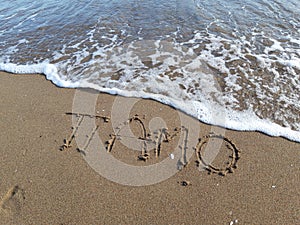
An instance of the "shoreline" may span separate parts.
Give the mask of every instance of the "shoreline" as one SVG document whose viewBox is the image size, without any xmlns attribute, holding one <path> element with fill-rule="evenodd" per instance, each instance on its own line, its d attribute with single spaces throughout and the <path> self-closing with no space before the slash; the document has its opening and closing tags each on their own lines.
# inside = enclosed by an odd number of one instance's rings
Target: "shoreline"
<svg viewBox="0 0 300 225">
<path fill-rule="evenodd" d="M 176 110 L 180 111 L 196 119 L 201 118 L 200 122 L 208 125 L 221 127 L 228 130 L 258 132 L 275 137 L 282 137 L 295 142 L 300 143 L 300 135 L 299 131 L 294 130 L 284 125 L 280 125 L 271 121 L 266 118 L 261 118 L 253 112 L 248 110 L 243 111 L 227 110 L 227 107 L 218 105 L 211 105 L 209 104 L 204 107 L 200 106 L 190 108 L 189 106 L 198 103 L 194 101 L 188 101 L 188 104 L 184 102 L 178 101 L 171 98 L 165 98 L 165 96 L 160 94 L 153 94 L 149 93 L 145 96 L 143 92 L 135 91 L 133 95 L 137 96 L 133 98 L 131 92 L 112 88 L 105 88 L 86 82 L 80 83 L 76 82 L 74 83 L 60 79 L 55 65 L 43 63 L 29 66 L 24 65 L 6 64 L 0 64 L 0 70 L 7 71 L 9 73 L 22 75 L 22 73 L 27 74 L 40 74 L 46 77 L 46 79 L 55 85 L 60 88 L 69 88 L 77 90 L 86 89 L 90 89 L 102 93 L 110 94 L 116 96 L 120 96 L 132 98 L 149 99 L 170 106 Z M 197 113 L 195 110 L 197 107 Z"/>
<path fill-rule="evenodd" d="M 114 224 L 118 223 L 129 224 L 184 224 L 294 224 L 300 220 L 300 178 L 300 144 L 280 137 L 273 137 L 257 132 L 225 130 L 224 136 L 235 143 L 241 152 L 235 172 L 222 176 L 197 170 L 195 155 L 190 156 L 190 164 L 166 179 L 151 185 L 138 187 L 120 184 L 103 177 L 89 165 L 82 154 L 76 150 L 77 146 L 73 141 L 73 146 L 63 151 L 58 150 L 72 132 L 72 117 L 65 114 L 74 110 L 74 96 L 77 89 L 58 88 L 41 75 L 16 75 L 0 72 L 1 86 L 1 132 L 1 178 L 0 195 L 1 199 L 0 218 L 6 224 L 60 224 Z M 136 102 L 129 113 L 119 119 L 121 123 L 138 114 L 145 125 L 155 126 L 160 122 L 153 119 L 162 117 L 170 132 L 174 132 L 174 128 L 181 126 L 180 117 L 175 109 L 152 100 L 136 99 Z M 142 166 L 158 163 L 170 156 L 180 139 L 176 137 L 172 143 L 163 143 L 160 158 L 151 158 L 145 162 L 136 160 L 139 152 L 123 146 L 118 141 L 111 154 L 114 158 L 129 165 Z M 113 109 L 122 103 L 127 98 L 99 93 L 96 107 L 96 115 L 110 116 Z M 105 142 L 114 131 L 114 124 L 98 121 L 96 134 Z M 200 131 L 195 137 L 202 138 L 209 134 L 216 127 L 201 123 L 195 119 L 190 118 L 191 124 L 196 124 Z M 131 124 L 134 135 L 140 135 L 139 125 Z M 217 165 L 222 165 L 226 153 L 217 158 Z M 114 164 L 110 164 L 107 170 L 115 170 Z M 195 144 L 186 146 L 191 151 Z M 181 185 L 183 181 L 189 182 L 187 186 Z M 146 133 L 150 133 L 149 126 L 146 126 Z M 90 130 L 84 134 L 92 136 Z M 150 156 L 156 153 L 150 150 Z"/>
</svg>

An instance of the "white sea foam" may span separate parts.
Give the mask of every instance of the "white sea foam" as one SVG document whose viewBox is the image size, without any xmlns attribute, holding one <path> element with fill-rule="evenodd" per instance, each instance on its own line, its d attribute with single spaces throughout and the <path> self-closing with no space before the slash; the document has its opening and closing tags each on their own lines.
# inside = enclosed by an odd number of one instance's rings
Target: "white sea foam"
<svg viewBox="0 0 300 225">
<path fill-rule="evenodd" d="M 116 88 L 108 88 L 102 87 L 84 80 L 73 83 L 70 81 L 62 80 L 58 74 L 58 71 L 55 65 L 46 63 L 34 65 L 17 65 L 10 63 L 8 64 L 0 63 L 0 70 L 6 71 L 11 73 L 26 74 L 33 73 L 44 74 L 48 80 L 50 80 L 59 87 L 76 88 L 90 88 L 112 94 L 117 94 L 130 97 L 150 98 L 172 106 L 200 120 L 201 121 L 209 124 L 222 126 L 226 128 L 243 131 L 259 131 L 272 136 L 281 136 L 296 142 L 300 142 L 300 132 L 291 130 L 290 128 L 284 127 L 269 121 L 268 119 L 261 119 L 255 115 L 253 111 L 249 110 L 242 112 L 237 112 L 212 102 L 186 101 L 181 101 L 177 99 L 173 99 L 161 94 L 153 94 L 142 91 L 127 91 Z"/>
<path fill-rule="evenodd" d="M 43 74 L 56 85 L 62 87 L 87 87 L 113 94 L 155 99 L 165 104 L 171 105 L 204 122 L 238 130 L 257 130 L 275 136 L 282 136 L 295 141 L 299 141 L 300 122 L 298 116 L 300 108 L 300 62 L 299 17 L 291 18 L 289 11 L 280 18 L 263 5 L 256 2 L 252 6 L 252 1 L 230 3 L 223 1 L 211 7 L 211 1 L 195 1 L 196 9 L 187 3 L 175 6 L 166 2 L 154 11 L 153 4 L 150 0 L 141 7 L 132 7 L 128 2 L 116 1 L 112 3 L 79 1 L 70 8 L 66 1 L 59 1 L 50 0 L 41 4 L 34 1 L 25 10 L 21 4 L 17 8 L 10 0 L 2 5 L 1 17 L 4 22 L 0 26 L 0 70 L 16 73 L 38 73 Z M 285 12 L 277 4 L 278 11 Z M 130 7 L 132 15 L 126 11 Z M 260 14 L 261 10 L 270 14 Z M 101 9 L 105 9 L 99 16 Z"/>
<path fill-rule="evenodd" d="M 65 87 L 74 88 L 78 86 L 78 82 L 74 83 L 67 81 L 63 80 L 59 77 L 57 69 L 55 65 L 47 63 L 36 64 L 32 65 L 18 65 L 11 63 L 0 63 L 0 70 L 5 71 L 10 73 L 23 74 L 44 74 L 48 80 L 52 81 L 54 84 L 60 87 Z"/>
</svg>

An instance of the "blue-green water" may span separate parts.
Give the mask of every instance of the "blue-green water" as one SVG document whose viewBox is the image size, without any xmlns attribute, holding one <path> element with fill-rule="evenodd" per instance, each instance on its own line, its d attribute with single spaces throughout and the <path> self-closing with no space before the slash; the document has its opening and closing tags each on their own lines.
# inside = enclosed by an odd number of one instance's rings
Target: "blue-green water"
<svg viewBox="0 0 300 225">
<path fill-rule="evenodd" d="M 237 1 L 199 1 L 164 1 L 158 0 L 140 1 L 136 0 L 118 1 L 55 1 L 3 0 L 0 6 L 0 69 L 18 73 L 43 73 L 57 85 L 67 87 L 89 87 L 102 91 L 124 95 L 156 99 L 166 104 L 172 105 L 205 122 L 239 130 L 257 130 L 276 136 L 284 136 L 292 140 L 300 141 L 300 119 L 299 115 L 300 105 L 300 9 L 298 0 L 284 1 L 257 0 Z"/>
</svg>

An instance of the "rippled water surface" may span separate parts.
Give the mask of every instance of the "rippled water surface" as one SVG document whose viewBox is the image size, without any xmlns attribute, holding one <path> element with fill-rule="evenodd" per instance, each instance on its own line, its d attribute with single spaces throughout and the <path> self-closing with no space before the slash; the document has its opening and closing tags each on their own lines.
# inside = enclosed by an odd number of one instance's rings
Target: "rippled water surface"
<svg viewBox="0 0 300 225">
<path fill-rule="evenodd" d="M 45 73 L 49 79 L 60 86 L 79 87 L 91 87 L 102 91 L 130 96 L 152 98 L 174 106 L 203 121 L 239 130 L 258 130 L 273 135 L 280 135 L 300 142 L 300 27 L 300 9 L 298 0 L 284 1 L 257 0 L 235 1 L 216 0 L 218 1 L 199 0 L 175 1 L 147 0 L 84 1 L 24 0 L 3 0 L 0 6 L 0 69 L 19 73 L 31 71 Z M 47 70 L 42 67 L 47 64 L 54 66 L 56 70 Z"/>
</svg>

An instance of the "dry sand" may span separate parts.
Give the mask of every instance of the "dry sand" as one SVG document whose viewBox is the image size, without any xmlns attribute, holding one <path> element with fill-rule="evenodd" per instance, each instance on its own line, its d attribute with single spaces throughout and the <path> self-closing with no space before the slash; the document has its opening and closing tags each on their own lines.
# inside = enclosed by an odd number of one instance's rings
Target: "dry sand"
<svg viewBox="0 0 300 225">
<path fill-rule="evenodd" d="M 300 144 L 281 138 L 271 137 L 255 132 L 238 132 L 226 130 L 225 137 L 231 140 L 241 152 L 234 173 L 229 173 L 225 176 L 199 171 L 194 154 L 188 165 L 169 178 L 153 185 L 134 187 L 113 182 L 96 172 L 85 159 L 88 149 L 81 145 L 82 152 L 76 151 L 76 141 L 72 141 L 72 147 L 60 151 L 63 142 L 72 132 L 72 116 L 65 113 L 74 111 L 73 102 L 76 90 L 58 88 L 40 75 L 14 75 L 0 72 L 0 138 L 1 142 L 0 153 L 0 208 L 0 224 L 169 224 L 300 224 Z M 180 118 L 176 110 L 151 100 L 139 100 L 130 111 L 130 117 L 138 114 L 149 134 L 148 124 L 155 124 L 152 119 L 162 118 L 172 133 L 175 126 L 180 127 Z M 115 159 L 128 165 L 148 166 L 167 159 L 180 140 L 178 136 L 168 143 L 162 143 L 160 156 L 156 159 L 152 150 L 149 160 L 145 162 L 136 160 L 139 152 L 122 145 L 117 139 L 110 154 Z M 126 99 L 105 94 L 99 94 L 95 114 L 110 116 L 111 108 Z M 114 128 L 111 122 L 105 123 L 100 118 L 95 124 L 99 126 L 93 135 L 90 131 L 80 131 L 92 137 L 86 146 L 92 145 L 96 136 L 104 140 L 109 140 Z M 228 148 L 223 144 L 220 153 L 213 163 L 217 167 L 227 167 L 221 163 L 228 161 Z M 204 137 L 214 128 L 191 119 L 200 129 L 199 138 Z M 139 122 L 130 124 L 134 134 L 139 136 Z M 122 174 L 112 162 L 106 169 Z M 128 179 L 136 180 L 133 175 L 128 174 Z M 125 138 L 127 132 L 119 134 Z M 183 181 L 190 185 L 182 186 Z M 159 175 L 162 170 L 154 171 Z"/>
</svg>

